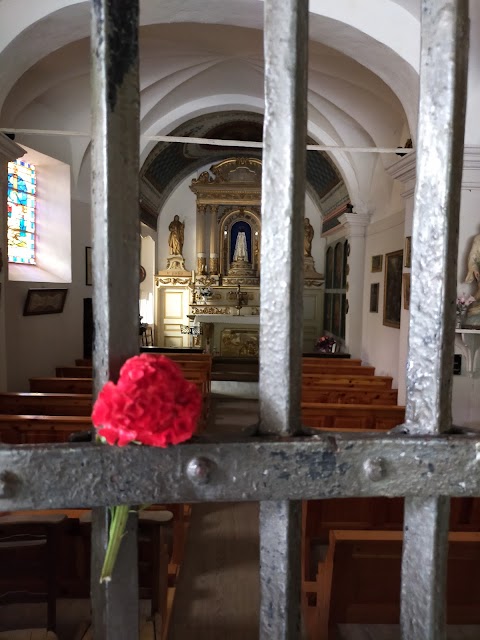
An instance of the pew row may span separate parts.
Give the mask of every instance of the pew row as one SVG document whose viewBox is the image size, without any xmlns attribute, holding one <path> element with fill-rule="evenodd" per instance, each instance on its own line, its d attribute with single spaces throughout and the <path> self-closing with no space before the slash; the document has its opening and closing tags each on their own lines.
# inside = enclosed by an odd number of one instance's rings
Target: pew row
<svg viewBox="0 0 480 640">
<path fill-rule="evenodd" d="M 340 365 L 334 364 L 316 364 L 312 365 L 308 362 L 302 362 L 302 374 L 312 374 L 337 375 L 375 376 L 375 368 L 371 366 L 357 365 L 350 365 L 344 364 Z"/>
<path fill-rule="evenodd" d="M 347 388 L 340 386 L 333 386 L 302 387 L 302 402 L 307 403 L 329 403 L 352 404 L 381 405 L 397 405 L 397 391 L 390 389 L 366 388 L 359 386 L 355 388 Z"/>
<path fill-rule="evenodd" d="M 319 403 L 309 403 L 301 402 L 302 422 L 305 426 L 314 428 L 339 429 L 345 428 L 362 429 L 374 429 L 389 430 L 404 422 L 405 407 L 401 406 L 349 404 Z"/>
<path fill-rule="evenodd" d="M 89 417 L 83 416 L 53 416 L 31 415 L 12 415 L 2 414 L 0 417 L 0 442 L 6 444 L 33 444 L 56 443 L 68 442 L 71 434 L 86 431 L 93 430 L 93 426 Z"/>
<path fill-rule="evenodd" d="M 328 385 L 331 386 L 358 387 L 357 386 L 387 389 L 392 389 L 392 378 L 387 376 L 344 375 L 340 374 L 330 375 L 326 374 L 306 373 L 302 373 L 302 387 L 320 387 Z"/>
<path fill-rule="evenodd" d="M 319 563 L 317 579 L 314 583 L 304 583 L 304 612 L 309 640 L 335 640 L 338 624 L 399 624 L 400 612 L 400 582 L 403 533 L 399 531 L 349 531 L 335 530 L 330 532 L 329 545 L 325 560 Z M 480 624 L 480 584 L 478 577 L 480 570 L 480 533 L 451 532 L 449 536 L 446 616 L 448 624 Z M 313 595 L 316 601 L 314 606 L 307 606 L 308 595 Z"/>
<path fill-rule="evenodd" d="M 33 414 L 54 416 L 90 416 L 92 408 L 92 394 L 62 393 L 26 393 L 6 392 L 0 394 L 0 414 Z"/>
</svg>

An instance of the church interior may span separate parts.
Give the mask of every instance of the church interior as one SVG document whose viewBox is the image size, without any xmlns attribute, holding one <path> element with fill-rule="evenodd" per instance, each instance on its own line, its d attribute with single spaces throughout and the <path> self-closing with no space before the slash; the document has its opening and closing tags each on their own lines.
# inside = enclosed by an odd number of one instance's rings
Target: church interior
<svg viewBox="0 0 480 640">
<path fill-rule="evenodd" d="M 258 419 L 258 389 L 262 222 L 262 148 L 264 121 L 263 0 L 173 0 L 169 2 L 140 1 L 139 326 L 139 350 L 170 355 L 203 395 L 199 430 L 211 435 L 239 433 Z M 390 429 L 404 420 L 410 308 L 411 244 L 414 208 L 420 56 L 421 0 L 338 0 L 334 3 L 310 1 L 307 138 L 303 262 L 295 266 L 303 273 L 302 421 L 311 428 Z M 92 150 L 91 135 L 90 0 L 45 0 L 27 3 L 20 12 L 18 0 L 0 1 L 0 444 L 65 442 L 91 427 L 93 318 L 92 231 Z M 258 504 L 250 503 L 155 505 L 140 518 L 140 555 L 141 639 L 161 640 L 258 638 Z M 397 621 L 403 499 L 351 498 L 304 502 L 302 528 L 302 629 L 304 640 L 385 640 L 401 638 Z M 0 563 L 13 571 L 0 581 L 0 640 L 87 640 L 92 637 L 88 599 L 90 514 L 85 510 L 31 514 L 0 511 Z M 480 429 L 480 263 L 480 4 L 470 0 L 470 44 L 466 124 L 460 211 L 452 415 L 455 426 Z M 473 586 L 480 556 L 480 515 L 478 498 L 452 500 L 451 523 L 453 546 L 467 537 L 477 545 L 455 574 L 456 595 L 449 616 L 450 640 L 480 637 L 480 591 Z M 23 577 L 17 569 L 24 561 L 29 590 L 38 591 L 47 577 L 47 604 L 13 603 L 12 594 Z M 32 552 L 11 549 L 11 535 L 30 536 L 47 539 L 47 565 Z M 366 554 L 382 532 L 373 567 L 366 571 L 354 549 Z M 391 602 L 377 582 L 394 575 Z M 320 595 L 330 574 L 332 597 L 339 598 L 335 606 Z M 369 591 L 376 606 L 361 601 L 361 591 Z M 358 585 L 346 587 L 352 572 L 358 570 Z M 331 577 L 338 566 L 342 589 Z M 56 541 L 59 558 L 52 558 L 52 539 Z M 27 626 L 40 635 L 24 635 Z"/>
</svg>

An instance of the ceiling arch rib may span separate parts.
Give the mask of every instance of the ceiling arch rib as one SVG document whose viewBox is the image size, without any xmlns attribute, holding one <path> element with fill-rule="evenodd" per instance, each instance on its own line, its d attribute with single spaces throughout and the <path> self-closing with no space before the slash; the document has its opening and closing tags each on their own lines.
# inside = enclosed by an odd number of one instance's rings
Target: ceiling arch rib
<svg viewBox="0 0 480 640">
<path fill-rule="evenodd" d="M 401 99 L 411 126 L 416 112 L 418 58 L 416 50 L 419 39 L 419 24 L 415 17 L 401 6 L 390 0 L 369 0 L 369 11 L 359 10 L 359 3 L 353 0 L 338 0 L 334 4 L 317 1 L 311 2 L 311 24 L 310 33 L 312 41 L 321 41 L 355 59 L 384 79 Z M 1 52 L 0 63 L 2 85 L 4 93 L 0 93 L 0 105 L 11 86 L 27 68 L 50 52 L 70 42 L 87 36 L 89 31 L 88 1 L 63 0 L 61 9 L 58 1 L 43 0 L 44 11 L 38 11 L 32 14 L 33 20 L 30 24 L 12 22 L 11 39 L 5 38 L 4 43 L 9 45 Z M 172 1 L 164 3 L 142 3 L 141 24 L 169 23 L 168 30 L 178 25 L 172 23 L 202 22 L 202 29 L 210 24 L 221 24 L 223 29 L 230 25 L 261 29 L 263 16 L 263 4 L 261 0 L 245 0 L 241 3 L 231 0 L 209 0 L 208 5 L 192 0 Z M 3 7 L 11 11 L 15 3 L 11 0 L 3 0 Z M 376 20 L 369 18 L 374 8 L 376 12 Z"/>
</svg>

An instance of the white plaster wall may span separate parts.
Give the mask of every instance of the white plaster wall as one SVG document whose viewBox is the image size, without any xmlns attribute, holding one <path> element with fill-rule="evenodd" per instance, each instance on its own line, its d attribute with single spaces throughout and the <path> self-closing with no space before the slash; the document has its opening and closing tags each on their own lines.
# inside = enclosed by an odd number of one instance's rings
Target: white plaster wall
<svg viewBox="0 0 480 640">
<path fill-rule="evenodd" d="M 383 309 L 385 262 L 385 254 L 402 249 L 404 245 L 404 213 L 400 212 L 376 223 L 370 225 L 367 231 L 366 245 L 364 301 L 363 310 L 363 339 L 362 360 L 375 366 L 377 375 L 393 376 L 393 386 L 398 387 L 398 369 L 400 329 L 383 326 Z M 369 313 L 370 284 L 380 282 L 379 295 L 379 313 Z M 383 254 L 383 265 L 381 273 L 371 273 L 371 256 Z"/>
<path fill-rule="evenodd" d="M 72 234 L 74 241 L 72 248 L 72 283 L 58 283 L 59 288 L 69 288 L 63 313 L 34 316 L 23 316 L 23 306 L 29 288 L 51 288 L 51 283 L 8 282 L 8 302 L 6 318 L 7 336 L 7 379 L 8 391 L 28 391 L 28 377 L 55 375 L 55 366 L 73 365 L 75 359 L 83 356 L 83 298 L 92 296 L 92 287 L 85 285 L 85 246 L 91 245 L 90 224 L 90 208 L 83 203 L 72 201 L 71 205 L 72 217 Z"/>
</svg>

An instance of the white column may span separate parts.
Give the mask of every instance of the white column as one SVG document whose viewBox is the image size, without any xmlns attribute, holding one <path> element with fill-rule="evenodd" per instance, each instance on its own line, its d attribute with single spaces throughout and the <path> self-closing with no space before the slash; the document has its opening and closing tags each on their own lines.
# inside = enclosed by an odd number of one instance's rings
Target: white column
<svg viewBox="0 0 480 640">
<path fill-rule="evenodd" d="M 201 204 L 197 204 L 196 225 L 196 238 L 197 260 L 197 274 L 206 274 L 206 264 L 205 235 L 206 205 Z"/>
<path fill-rule="evenodd" d="M 405 187 L 401 194 L 405 204 L 404 237 L 412 236 L 415 185 L 416 171 L 416 152 L 412 152 L 395 163 L 387 169 L 388 173 L 394 178 L 403 183 Z M 398 404 L 404 405 L 406 400 L 406 369 L 408 350 L 409 318 L 409 310 L 404 309 L 403 288 L 402 282 L 402 299 L 398 357 Z M 403 274 L 410 274 L 410 267 L 403 267 Z M 402 246 L 405 252 L 405 240 Z"/>
<path fill-rule="evenodd" d="M 0 391 L 7 391 L 7 385 L 6 324 L 6 314 L 8 291 L 8 256 L 7 233 L 7 180 L 8 162 L 21 157 L 25 154 L 25 150 L 16 144 L 1 132 L 0 134 Z"/>
<path fill-rule="evenodd" d="M 370 213 L 343 213 L 339 219 L 344 227 L 349 245 L 347 288 L 346 298 L 348 311 L 346 315 L 346 331 L 345 340 L 347 348 L 352 357 L 360 359 L 362 350 L 362 329 L 364 286 L 365 254 L 365 242 L 366 229 L 370 221 Z"/>
<path fill-rule="evenodd" d="M 210 275 L 214 275 L 218 274 L 219 266 L 218 243 L 217 214 L 218 207 L 212 205 L 210 208 L 210 244 L 209 249 L 210 253 L 209 258 L 209 271 Z"/>
</svg>

